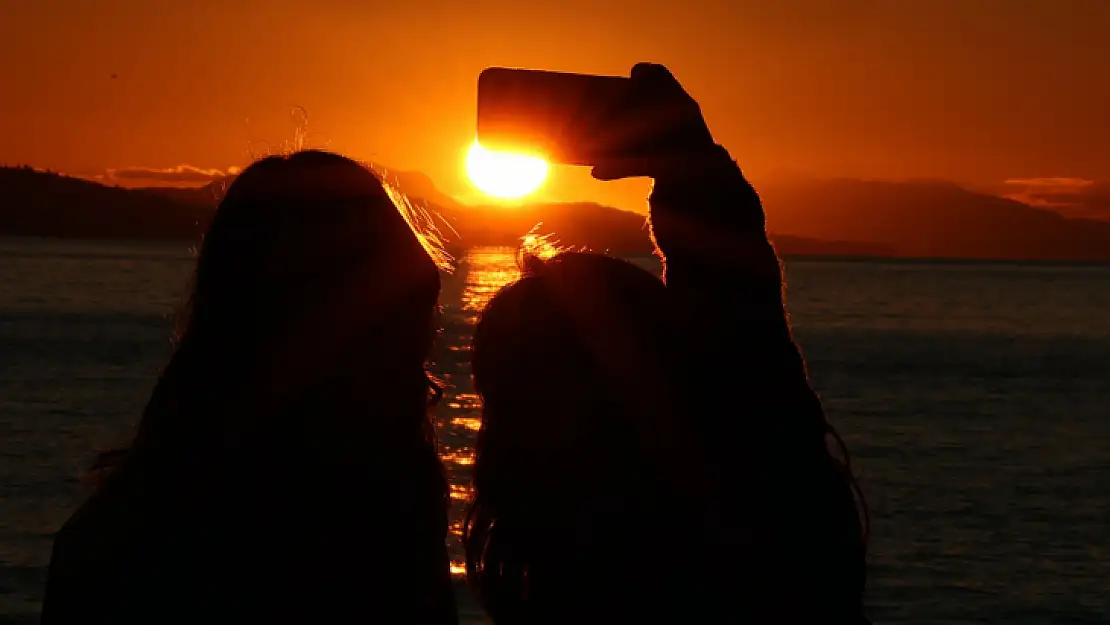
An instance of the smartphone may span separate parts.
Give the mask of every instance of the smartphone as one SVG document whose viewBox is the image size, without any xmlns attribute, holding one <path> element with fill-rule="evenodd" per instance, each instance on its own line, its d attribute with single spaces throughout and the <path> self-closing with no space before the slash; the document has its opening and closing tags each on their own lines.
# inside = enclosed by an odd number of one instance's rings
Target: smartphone
<svg viewBox="0 0 1110 625">
<path fill-rule="evenodd" d="M 536 154 L 553 163 L 576 165 L 593 165 L 606 158 L 617 158 L 630 155 L 630 148 L 621 138 L 621 111 L 627 107 L 630 91 L 630 79 L 624 77 L 589 75 L 538 70 L 491 67 L 482 71 L 478 78 L 477 141 L 487 149 L 516 151 Z"/>
</svg>

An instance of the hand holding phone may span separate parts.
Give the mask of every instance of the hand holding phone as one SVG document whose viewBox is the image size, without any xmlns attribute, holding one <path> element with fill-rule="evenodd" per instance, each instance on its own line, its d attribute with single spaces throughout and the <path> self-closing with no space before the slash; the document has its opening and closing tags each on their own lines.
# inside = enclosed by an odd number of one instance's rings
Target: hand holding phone
<svg viewBox="0 0 1110 625">
<path fill-rule="evenodd" d="M 634 67 L 630 77 L 596 76 L 524 69 L 490 68 L 483 71 L 478 80 L 478 141 L 488 148 L 507 149 L 537 153 L 554 163 L 595 166 L 595 177 L 607 179 L 650 174 L 651 163 L 713 148 L 714 143 L 697 105 L 665 67 L 643 63 Z"/>
<path fill-rule="evenodd" d="M 720 161 L 724 149 L 717 146 L 702 115 L 699 104 L 686 91 L 665 66 L 649 63 L 639 63 L 632 68 L 630 79 L 632 88 L 626 113 L 627 121 L 623 122 L 624 133 L 640 146 L 634 154 L 605 159 L 594 164 L 592 175 L 599 180 L 612 180 L 629 177 L 644 176 L 658 178 L 662 175 L 675 174 L 684 169 L 701 167 L 704 161 Z"/>
</svg>

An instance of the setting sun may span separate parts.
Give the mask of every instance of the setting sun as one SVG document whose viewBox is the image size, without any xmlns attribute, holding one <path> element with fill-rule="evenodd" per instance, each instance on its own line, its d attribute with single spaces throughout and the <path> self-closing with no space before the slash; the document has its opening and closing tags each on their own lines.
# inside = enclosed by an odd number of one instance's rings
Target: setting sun
<svg viewBox="0 0 1110 625">
<path fill-rule="evenodd" d="M 482 192 L 497 198 L 508 199 L 521 198 L 537 190 L 546 180 L 549 167 L 547 162 L 539 157 L 509 152 L 491 151 L 474 142 L 467 153 L 466 160 L 466 170 L 472 184 Z"/>
</svg>

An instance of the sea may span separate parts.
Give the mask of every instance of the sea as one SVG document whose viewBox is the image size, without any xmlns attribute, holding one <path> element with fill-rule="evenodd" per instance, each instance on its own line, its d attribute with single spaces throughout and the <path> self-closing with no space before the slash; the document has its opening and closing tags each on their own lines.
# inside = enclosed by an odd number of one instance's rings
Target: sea
<svg viewBox="0 0 1110 625">
<path fill-rule="evenodd" d="M 872 511 L 868 606 L 876 624 L 998 623 L 1040 625 L 1110 624 L 1110 265 L 894 260 L 786 259 L 788 302 L 797 335 L 831 419 L 849 446 Z M 86 495 L 78 476 L 96 449 L 126 440 L 171 349 L 171 315 L 183 298 L 194 255 L 186 244 L 0 239 L 0 623 L 37 623 L 53 534 Z M 443 331 L 431 368 L 451 385 L 435 417 L 452 486 L 452 527 L 458 532 L 466 499 L 481 405 L 468 380 L 467 351 L 476 316 L 497 290 L 517 275 L 512 249 L 478 248 L 461 255 L 443 290 Z M 480 611 L 457 576 L 463 623 L 483 623 Z M 658 261 L 640 257 L 636 263 L 658 272 Z M 451 539 L 455 561 L 462 562 L 461 548 Z"/>
</svg>

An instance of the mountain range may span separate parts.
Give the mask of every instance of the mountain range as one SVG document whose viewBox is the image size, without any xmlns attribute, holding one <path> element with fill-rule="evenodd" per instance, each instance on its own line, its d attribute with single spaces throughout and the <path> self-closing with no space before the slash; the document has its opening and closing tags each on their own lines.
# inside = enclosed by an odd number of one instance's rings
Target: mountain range
<svg viewBox="0 0 1110 625">
<path fill-rule="evenodd" d="M 897 182 L 838 179 L 797 178 L 759 184 L 773 241 L 783 255 L 855 256 L 1110 261 L 1110 222 L 1067 218 L 1055 212 L 997 196 L 973 192 L 946 182 Z M 201 188 L 123 188 L 24 167 L 0 167 L 0 236 L 199 240 L 228 180 L 218 180 Z M 439 191 L 428 177 L 416 172 L 384 172 L 385 177 L 407 194 L 411 200 L 451 226 L 441 228 L 449 247 L 513 245 L 540 222 L 539 232 L 552 233 L 565 245 L 630 254 L 650 253 L 645 216 L 593 203 L 534 203 L 512 207 L 463 205 Z"/>
</svg>

